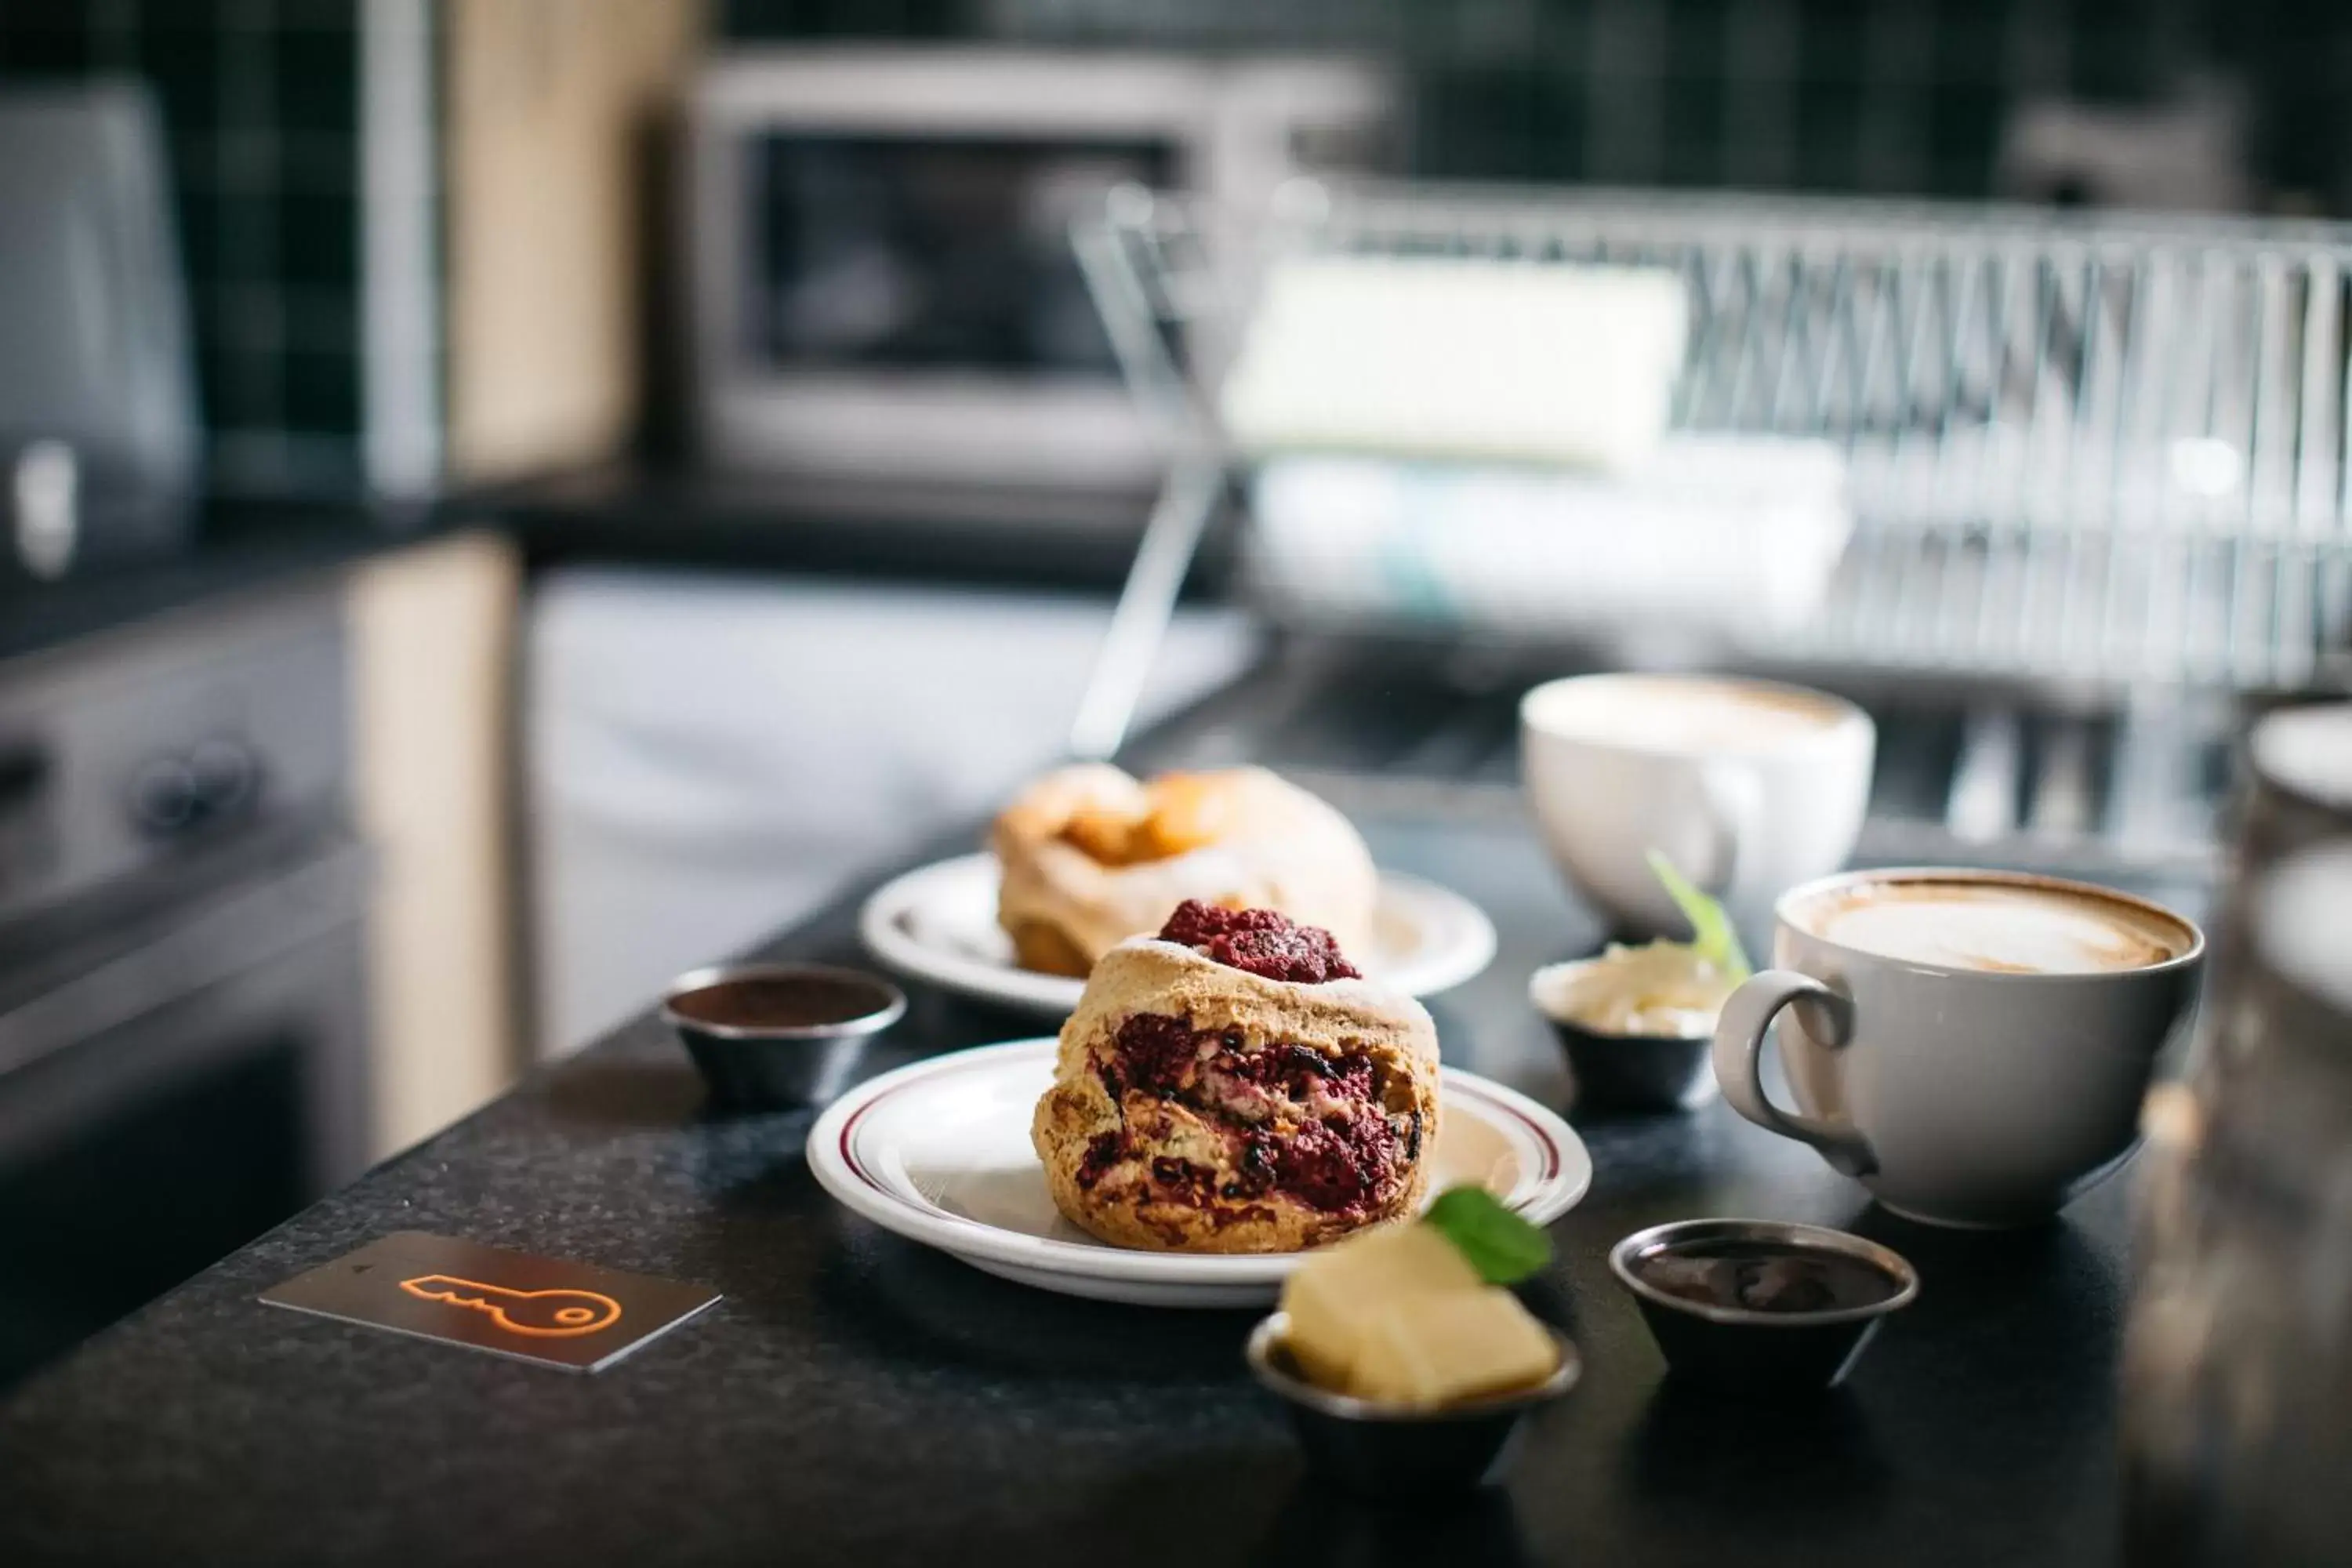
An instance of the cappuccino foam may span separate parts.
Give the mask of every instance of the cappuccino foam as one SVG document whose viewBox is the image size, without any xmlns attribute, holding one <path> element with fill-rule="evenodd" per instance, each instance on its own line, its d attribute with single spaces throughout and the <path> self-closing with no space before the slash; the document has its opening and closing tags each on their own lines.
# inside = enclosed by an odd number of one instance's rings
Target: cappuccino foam
<svg viewBox="0 0 2352 1568">
<path fill-rule="evenodd" d="M 2136 905 L 2059 888 L 2014 883 L 1960 880 L 1905 879 L 1861 882 L 1838 888 L 1791 913 L 1796 925 L 1825 941 L 1885 957 L 1942 967 L 2012 973 L 2087 973 L 2131 970 L 2165 963 L 2189 950 L 2194 938 L 2176 921 Z"/>
<path fill-rule="evenodd" d="M 1570 681 L 1536 689 L 1527 700 L 1526 721 L 1542 732 L 1605 744 L 1613 743 L 1652 750 L 1696 752 L 1766 751 L 1815 735 L 1840 723 L 1847 710 L 1829 698 L 1791 689 L 1716 679 L 1654 675 L 1624 675 Z"/>
</svg>

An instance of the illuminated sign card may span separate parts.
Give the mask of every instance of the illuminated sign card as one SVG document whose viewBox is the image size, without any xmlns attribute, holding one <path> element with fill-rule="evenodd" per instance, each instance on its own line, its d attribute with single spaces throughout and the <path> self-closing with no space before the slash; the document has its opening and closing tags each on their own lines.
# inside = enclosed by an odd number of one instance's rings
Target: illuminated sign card
<svg viewBox="0 0 2352 1568">
<path fill-rule="evenodd" d="M 275 1287 L 259 1299 L 268 1304 L 574 1371 L 597 1372 L 720 1300 L 719 1293 L 694 1285 L 544 1258 L 420 1232 L 398 1232 Z"/>
</svg>

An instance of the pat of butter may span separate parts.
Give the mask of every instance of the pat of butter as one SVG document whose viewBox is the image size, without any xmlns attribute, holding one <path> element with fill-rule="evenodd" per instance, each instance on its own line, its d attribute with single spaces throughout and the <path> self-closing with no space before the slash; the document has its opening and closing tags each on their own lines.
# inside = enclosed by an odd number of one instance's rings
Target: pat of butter
<svg viewBox="0 0 2352 1568">
<path fill-rule="evenodd" d="M 1439 1294 L 1473 1294 L 1482 1288 L 1480 1277 L 1453 1244 L 1429 1226 L 1411 1222 L 1367 1231 L 1313 1255 L 1288 1278 L 1280 1302 L 1290 1321 L 1286 1346 L 1309 1380 L 1334 1390 L 1350 1389 L 1365 1337 L 1374 1320 L 1395 1304 Z"/>
<path fill-rule="evenodd" d="M 1510 1292 L 1497 1286 L 1394 1299 L 1382 1304 L 1366 1325 L 1347 1391 L 1364 1399 L 1414 1407 L 1435 1407 L 1540 1383 L 1555 1370 L 1559 1355 L 1554 1341 Z"/>
</svg>

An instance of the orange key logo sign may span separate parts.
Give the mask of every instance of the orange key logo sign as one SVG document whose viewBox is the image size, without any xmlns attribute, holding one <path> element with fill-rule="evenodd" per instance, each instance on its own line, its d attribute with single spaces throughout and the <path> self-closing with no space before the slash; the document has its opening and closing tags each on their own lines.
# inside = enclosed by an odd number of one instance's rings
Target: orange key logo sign
<svg viewBox="0 0 2352 1568">
<path fill-rule="evenodd" d="M 454 1306 L 484 1312 L 500 1328 L 515 1334 L 537 1338 L 569 1338 L 599 1331 L 619 1321 L 624 1312 L 620 1303 L 608 1294 L 578 1289 L 516 1289 L 448 1275 L 434 1274 L 401 1279 L 400 1289 L 421 1300 L 446 1301 Z"/>
<path fill-rule="evenodd" d="M 714 1305 L 720 1293 L 699 1285 L 529 1254 L 422 1231 L 392 1232 L 268 1289 L 260 1300 L 272 1306 L 576 1373 L 597 1373 Z"/>
</svg>

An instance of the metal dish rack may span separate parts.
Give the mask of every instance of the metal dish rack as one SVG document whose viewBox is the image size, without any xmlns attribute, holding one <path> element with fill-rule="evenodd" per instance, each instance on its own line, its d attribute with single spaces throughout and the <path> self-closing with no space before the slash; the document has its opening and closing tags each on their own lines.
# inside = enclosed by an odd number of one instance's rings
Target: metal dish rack
<svg viewBox="0 0 2352 1568">
<path fill-rule="evenodd" d="M 2343 687 L 2352 671 L 2352 397 L 2347 388 L 2352 226 L 2080 217 L 2011 209 L 1615 192 L 1524 194 L 1424 187 L 1299 185 L 1255 218 L 1215 210 L 1195 199 L 1122 188 L 1073 237 L 1133 393 L 1166 432 L 1172 467 L 1076 738 L 1082 752 L 1118 738 L 1121 689 L 1140 666 L 1234 463 L 1214 415 L 1214 395 L 1268 264 L 1303 251 L 1492 258 L 1496 263 L 1633 262 L 1677 269 L 1689 283 L 1692 331 L 1673 407 L 1676 429 L 1826 438 L 1844 452 L 1854 531 L 1821 610 L 1800 628 L 1737 637 L 1723 658 L 1760 667 L 2060 682 L 2102 690 L 2297 691 Z M 1277 620 L 1313 623 L 1316 606 L 1296 599 L 1266 605 Z"/>
</svg>

